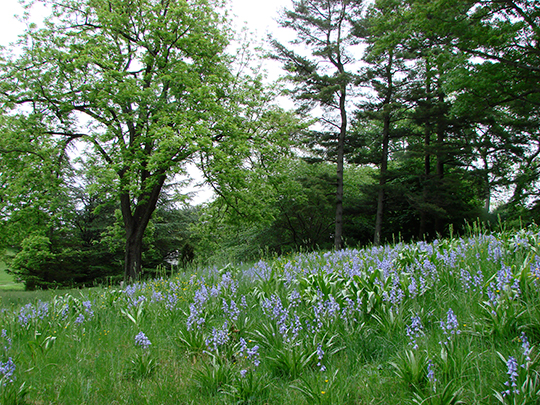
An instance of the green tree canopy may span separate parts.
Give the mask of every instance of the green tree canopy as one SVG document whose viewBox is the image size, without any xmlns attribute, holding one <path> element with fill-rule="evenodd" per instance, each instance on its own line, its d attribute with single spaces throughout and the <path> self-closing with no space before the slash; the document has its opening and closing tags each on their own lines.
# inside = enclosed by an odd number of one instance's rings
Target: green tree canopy
<svg viewBox="0 0 540 405">
<path fill-rule="evenodd" d="M 38 0 L 52 10 L 43 27 L 30 26 L 19 42 L 20 53 L 5 56 L 0 66 L 0 101 L 2 111 L 21 124 L 22 128 L 4 128 L 7 137 L 22 137 L 26 149 L 17 152 L 26 156 L 43 152 L 53 164 L 65 162 L 74 154 L 66 152 L 70 146 L 77 146 L 82 167 L 92 168 L 98 182 L 106 185 L 119 202 L 125 233 L 125 278 L 134 279 L 140 273 L 143 237 L 166 181 L 178 173 L 186 173 L 186 164 L 199 162 L 227 168 L 241 163 L 249 153 L 254 132 L 243 129 L 250 117 L 250 109 L 259 103 L 263 89 L 249 77 L 233 73 L 233 59 L 225 52 L 232 34 L 225 20 L 222 1 L 216 0 L 68 0 L 64 1 Z M 28 185 L 22 184 L 16 193 L 29 197 Z M 17 153 L 12 145 L 2 149 L 2 155 Z M 2 169 L 12 173 L 20 169 L 15 164 Z M 36 165 L 23 168 L 24 176 L 32 176 L 27 170 L 36 170 Z M 32 150 L 32 142 L 48 147 Z M 3 187 L 14 187 L 7 176 Z M 226 183 L 231 177 L 212 177 Z M 57 169 L 58 179 L 64 174 Z M 206 169 L 207 174 L 219 171 Z M 35 2 L 28 0 L 26 6 Z"/>
</svg>

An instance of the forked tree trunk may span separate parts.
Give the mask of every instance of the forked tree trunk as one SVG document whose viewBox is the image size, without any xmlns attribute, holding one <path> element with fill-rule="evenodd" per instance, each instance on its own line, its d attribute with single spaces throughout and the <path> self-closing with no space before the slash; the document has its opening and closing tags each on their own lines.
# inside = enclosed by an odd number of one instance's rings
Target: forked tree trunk
<svg viewBox="0 0 540 405">
<path fill-rule="evenodd" d="M 165 173 L 155 175 L 156 180 L 155 184 L 139 196 L 138 201 L 133 210 L 130 195 L 127 193 L 120 195 L 122 215 L 126 234 L 124 273 L 124 280 L 127 282 L 132 282 L 137 280 L 140 274 L 142 263 L 142 259 L 143 237 L 153 213 L 156 208 L 160 193 L 166 178 Z M 147 172 L 143 172 L 141 184 L 148 179 Z"/>
<path fill-rule="evenodd" d="M 344 182 L 343 177 L 344 166 L 343 149 L 343 145 L 338 146 L 337 178 L 336 201 L 335 231 L 334 240 L 334 245 L 336 250 L 339 250 L 343 248 L 343 186 Z"/>
</svg>

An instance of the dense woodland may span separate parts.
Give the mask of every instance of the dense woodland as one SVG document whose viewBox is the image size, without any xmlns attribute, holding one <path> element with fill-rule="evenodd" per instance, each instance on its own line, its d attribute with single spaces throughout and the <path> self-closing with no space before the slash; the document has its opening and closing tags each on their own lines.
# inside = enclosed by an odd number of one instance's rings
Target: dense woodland
<svg viewBox="0 0 540 405">
<path fill-rule="evenodd" d="M 466 225 L 480 220 L 487 226 L 518 226 L 539 220 L 540 206 L 538 177 L 540 146 L 540 0 L 373 0 L 293 0 L 277 19 L 295 38 L 284 44 L 270 36 L 262 53 L 251 50 L 250 44 L 238 42 L 220 0 L 38 0 L 49 5 L 52 13 L 43 26 L 30 25 L 13 50 L 4 49 L 0 62 L 0 248 L 5 249 L 10 271 L 30 289 L 137 278 L 165 270 L 173 264 L 206 263 L 248 260 L 271 254 L 386 243 L 396 240 L 429 240 L 461 231 Z M 186 178 L 196 168 L 214 191 L 213 200 L 193 207 L 186 195 Z M 280 61 L 283 79 L 270 84 L 257 67 L 261 57 Z M 294 112 L 279 106 L 283 95 L 296 101 Z"/>
</svg>

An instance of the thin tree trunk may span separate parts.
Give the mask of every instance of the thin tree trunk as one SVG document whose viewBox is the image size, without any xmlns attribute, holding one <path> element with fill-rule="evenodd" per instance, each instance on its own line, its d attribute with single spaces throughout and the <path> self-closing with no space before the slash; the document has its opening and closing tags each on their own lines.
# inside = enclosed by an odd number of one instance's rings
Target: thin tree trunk
<svg viewBox="0 0 540 405">
<path fill-rule="evenodd" d="M 432 112 L 432 89 L 431 74 L 429 62 L 426 59 L 426 79 L 425 83 L 426 87 L 426 96 L 427 100 L 426 107 L 429 108 L 427 117 L 427 121 L 425 125 L 424 140 L 424 172 L 422 188 L 422 205 L 420 209 L 419 239 L 423 239 L 425 236 L 427 228 L 427 221 L 428 213 L 426 209 L 429 195 L 428 185 L 431 175 L 431 143 L 432 129 L 430 121 Z"/>
<path fill-rule="evenodd" d="M 374 246 L 380 246 L 384 208 L 385 190 L 387 174 L 390 125 L 391 116 L 390 111 L 390 106 L 393 96 L 393 82 L 392 75 L 393 53 L 392 49 L 389 53 L 388 63 L 386 67 L 387 94 L 383 103 L 383 123 L 382 146 L 382 153 L 380 171 L 379 186 L 376 217 L 374 240 Z"/>
<path fill-rule="evenodd" d="M 428 123 L 425 130 L 424 139 L 425 154 L 424 159 L 424 172 L 422 188 L 422 205 L 420 208 L 420 214 L 419 237 L 421 239 L 423 239 L 425 235 L 427 227 L 427 212 L 426 207 L 429 193 L 428 190 L 428 182 L 431 175 L 430 156 L 430 151 L 429 151 L 431 140 L 431 129 Z"/>
<path fill-rule="evenodd" d="M 341 118 L 340 134 L 339 134 L 337 150 L 337 178 L 336 201 L 335 235 L 334 244 L 336 250 L 339 250 L 343 248 L 343 190 L 344 180 L 343 176 L 344 172 L 344 146 L 347 129 L 347 115 L 345 103 L 346 97 L 346 85 L 343 85 L 341 92 L 339 101 Z"/>
<path fill-rule="evenodd" d="M 436 129 L 437 135 L 436 144 L 436 173 L 437 189 L 440 189 L 444 187 L 443 181 L 444 173 L 444 165 L 446 157 L 445 148 L 446 118 L 444 104 L 444 95 L 439 80 L 437 80 L 438 94 L 437 107 L 436 111 L 437 115 L 437 125 Z M 442 234 L 444 230 L 442 228 L 440 215 L 436 215 L 434 219 L 434 226 L 435 232 Z M 445 202 L 439 200 L 438 205 L 440 206 L 445 204 Z"/>
<path fill-rule="evenodd" d="M 377 207 L 375 228 L 374 243 L 375 247 L 380 245 L 384 208 L 385 188 L 387 175 L 388 159 L 389 138 L 390 120 L 390 116 L 389 112 L 385 112 L 384 119 L 383 128 L 382 151 L 382 157 L 380 169 L 380 174 Z"/>
<path fill-rule="evenodd" d="M 439 88 L 438 91 L 437 126 L 437 151 L 436 174 L 439 180 L 443 178 L 444 174 L 444 163 L 445 159 L 444 142 L 446 127 L 446 120 L 444 108 L 444 95 L 440 87 L 440 83 L 436 82 Z"/>
<path fill-rule="evenodd" d="M 485 197 L 485 205 L 484 205 L 486 213 L 490 213 L 491 195 L 491 188 L 489 176 L 489 164 L 487 158 L 487 153 L 481 152 L 481 155 L 484 167 L 485 173 L 484 177 Z"/>
</svg>

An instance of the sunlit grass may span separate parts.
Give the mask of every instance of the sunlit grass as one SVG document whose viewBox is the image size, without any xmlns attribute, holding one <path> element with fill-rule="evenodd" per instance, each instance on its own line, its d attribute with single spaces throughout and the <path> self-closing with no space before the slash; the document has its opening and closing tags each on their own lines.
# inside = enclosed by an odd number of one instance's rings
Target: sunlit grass
<svg viewBox="0 0 540 405">
<path fill-rule="evenodd" d="M 24 288 L 23 283 L 18 283 L 14 280 L 13 276 L 9 274 L 5 271 L 6 267 L 5 263 L 0 259 L 0 290 L 23 290 Z"/>
</svg>

